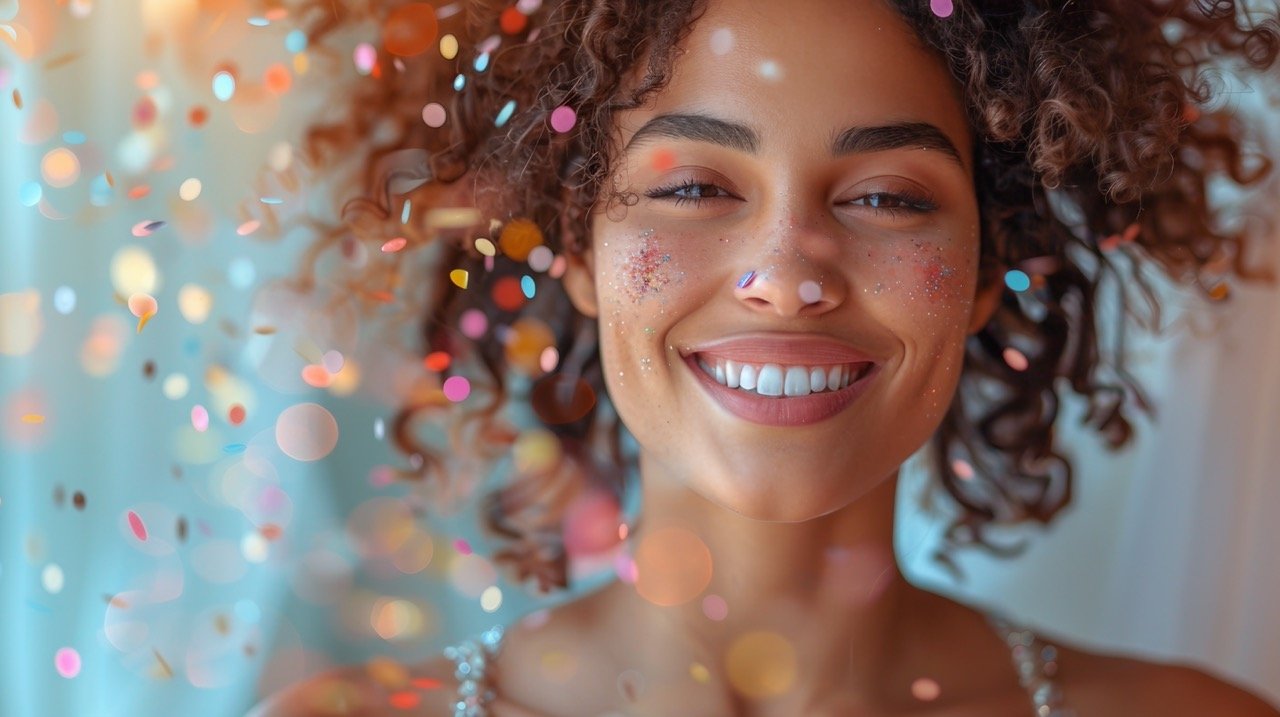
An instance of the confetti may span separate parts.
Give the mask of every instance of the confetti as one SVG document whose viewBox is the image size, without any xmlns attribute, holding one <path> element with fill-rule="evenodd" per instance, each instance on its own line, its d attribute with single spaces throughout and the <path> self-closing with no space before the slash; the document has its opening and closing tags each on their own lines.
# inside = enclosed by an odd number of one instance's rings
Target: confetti
<svg viewBox="0 0 1280 717">
<path fill-rule="evenodd" d="M 954 11 L 953 0 L 930 0 L 930 8 L 935 15 L 941 18 L 949 17 Z"/>
<path fill-rule="evenodd" d="M 550 124 L 553 130 L 559 133 L 566 133 L 572 130 L 576 123 L 576 113 L 572 108 L 563 105 L 554 109 L 550 115 Z"/>
<path fill-rule="evenodd" d="M 82 667 L 81 658 L 78 652 L 73 648 L 65 647 L 58 650 L 55 654 L 55 667 L 58 673 L 64 678 L 71 679 L 77 676 L 80 672 Z"/>
<path fill-rule="evenodd" d="M 203 432 L 208 429 L 209 421 L 208 411 L 202 405 L 196 404 L 191 411 L 191 422 L 194 429 L 199 432 Z"/>
<path fill-rule="evenodd" d="M 404 248 L 407 244 L 407 239 L 400 237 L 396 237 L 384 243 L 381 247 L 381 251 L 384 253 L 393 253 L 398 252 Z"/>
<path fill-rule="evenodd" d="M 422 112 L 422 119 L 427 126 L 434 128 L 442 127 L 446 122 L 447 118 L 445 108 L 440 103 L 432 102 L 424 106 Z"/>
<path fill-rule="evenodd" d="M 313 403 L 303 403 L 286 408 L 277 419 L 275 426 L 275 437 L 277 445 L 284 454 L 298 461 L 314 461 L 326 457 L 337 444 L 339 430 L 338 425 L 332 414 L 321 405 Z"/>
<path fill-rule="evenodd" d="M 973 467 L 967 461 L 957 458 L 952 461 L 952 470 L 961 480 L 971 480 L 975 474 Z"/>
<path fill-rule="evenodd" d="M 388 15 L 383 25 L 383 44 L 388 53 L 404 57 L 414 56 L 423 53 L 436 42 L 438 31 L 438 21 L 435 8 L 429 3 L 417 2 L 400 5 Z"/>
<path fill-rule="evenodd" d="M 1030 288 L 1031 281 L 1027 274 L 1022 271 L 1017 269 L 1009 270 L 1005 275 L 1005 284 L 1011 290 L 1017 292 L 1023 292 Z"/>
<path fill-rule="evenodd" d="M 145 324 L 158 312 L 158 306 L 156 300 L 148 294 L 142 293 L 136 293 L 131 295 L 128 301 L 128 308 L 133 315 L 139 318 L 136 332 L 140 333 Z"/>
<path fill-rule="evenodd" d="M 472 549 L 468 541 L 462 538 L 454 539 L 453 546 L 461 555 L 472 555 Z"/>
<path fill-rule="evenodd" d="M 233 74 L 225 70 L 214 73 L 211 82 L 211 89 L 216 99 L 223 102 L 229 101 L 234 95 L 236 88 L 236 80 Z"/>
<path fill-rule="evenodd" d="M 508 122 L 514 113 L 516 108 L 516 104 L 515 100 L 508 100 L 508 101 L 499 112 L 495 119 L 495 126 L 500 128 Z"/>
<path fill-rule="evenodd" d="M 230 408 L 228 414 L 228 421 L 234 426 L 239 426 L 244 422 L 246 415 L 246 409 L 240 404 L 233 404 Z"/>
<path fill-rule="evenodd" d="M 451 376 L 443 382 L 443 391 L 447 399 L 455 403 L 463 401 L 469 396 L 471 388 L 470 383 L 466 378 L 459 376 Z"/>
<path fill-rule="evenodd" d="M 130 528 L 134 536 L 140 541 L 147 541 L 147 531 L 140 517 L 133 511 L 127 511 L 127 519 Z"/>
<path fill-rule="evenodd" d="M 459 49 L 459 43 L 456 37 L 452 34 L 447 34 L 440 38 L 439 47 L 439 51 L 444 60 L 452 60 L 457 56 Z"/>
<path fill-rule="evenodd" d="M 1024 371 L 1028 368 L 1029 364 L 1025 355 L 1014 347 L 1007 347 L 1002 351 L 1002 356 L 1006 364 L 1015 371 Z"/>
<path fill-rule="evenodd" d="M 516 7 L 512 6 L 503 10 L 499 17 L 499 26 L 503 33 L 510 35 L 516 35 L 523 31 L 527 26 L 528 20 L 527 16 Z"/>
<path fill-rule="evenodd" d="M 452 283 L 462 289 L 466 289 L 468 284 L 469 274 L 467 270 L 459 269 L 455 269 L 450 272 L 449 276 Z"/>
</svg>

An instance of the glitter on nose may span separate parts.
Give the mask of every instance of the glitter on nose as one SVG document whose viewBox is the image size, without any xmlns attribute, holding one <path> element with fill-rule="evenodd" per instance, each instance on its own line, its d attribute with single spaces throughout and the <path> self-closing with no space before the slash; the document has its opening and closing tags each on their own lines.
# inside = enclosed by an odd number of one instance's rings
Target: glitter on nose
<svg viewBox="0 0 1280 717">
<path fill-rule="evenodd" d="M 754 279 L 756 271 L 752 270 L 744 274 L 737 283 L 738 288 L 747 288 Z"/>
<path fill-rule="evenodd" d="M 811 280 L 806 280 L 800 284 L 798 291 L 800 299 L 806 303 L 813 303 L 821 299 L 822 291 L 818 283 Z"/>
</svg>

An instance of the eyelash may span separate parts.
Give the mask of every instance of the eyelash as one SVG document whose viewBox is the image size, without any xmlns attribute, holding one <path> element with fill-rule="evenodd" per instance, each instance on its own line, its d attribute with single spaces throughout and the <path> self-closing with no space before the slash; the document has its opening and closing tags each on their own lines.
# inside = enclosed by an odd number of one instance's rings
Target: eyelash
<svg viewBox="0 0 1280 717">
<path fill-rule="evenodd" d="M 684 181 L 647 191 L 646 196 L 653 199 L 667 198 L 674 201 L 676 207 L 691 201 L 697 208 L 705 199 L 724 198 L 728 193 L 716 184 L 705 182 Z M 904 205 L 899 207 L 870 207 L 876 211 L 895 217 L 917 215 L 934 211 L 938 208 L 926 197 L 909 192 L 894 193 L 890 192 L 872 192 L 857 198 L 877 197 L 893 199 Z M 675 196 L 676 191 L 713 187 L 720 192 L 724 192 L 724 196 L 712 197 L 693 197 Z"/>
</svg>

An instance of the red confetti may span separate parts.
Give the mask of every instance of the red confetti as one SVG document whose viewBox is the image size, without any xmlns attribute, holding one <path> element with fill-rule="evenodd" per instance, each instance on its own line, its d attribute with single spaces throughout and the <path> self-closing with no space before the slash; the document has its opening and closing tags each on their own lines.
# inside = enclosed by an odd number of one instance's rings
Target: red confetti
<svg viewBox="0 0 1280 717">
<path fill-rule="evenodd" d="M 424 360 L 424 365 L 428 370 L 436 372 L 441 372 L 447 369 L 451 362 L 451 357 L 447 352 L 437 351 L 427 355 Z"/>
<path fill-rule="evenodd" d="M 506 34 L 511 35 L 515 35 L 524 30 L 527 25 L 528 18 L 517 8 L 513 6 L 505 9 L 500 16 L 500 28 Z"/>
<path fill-rule="evenodd" d="M 229 414 L 229 420 L 232 425 L 239 426 L 244 421 L 246 414 L 245 408 L 239 404 L 235 404 L 230 407 Z"/>
<path fill-rule="evenodd" d="M 412 709 L 418 706 L 421 699 L 419 693 L 408 691 L 401 691 L 390 694 L 388 701 L 390 705 L 395 708 L 405 710 Z"/>
<path fill-rule="evenodd" d="M 416 688 L 423 690 L 428 690 L 439 689 L 444 685 L 441 681 L 426 677 L 414 678 L 411 684 Z"/>
</svg>

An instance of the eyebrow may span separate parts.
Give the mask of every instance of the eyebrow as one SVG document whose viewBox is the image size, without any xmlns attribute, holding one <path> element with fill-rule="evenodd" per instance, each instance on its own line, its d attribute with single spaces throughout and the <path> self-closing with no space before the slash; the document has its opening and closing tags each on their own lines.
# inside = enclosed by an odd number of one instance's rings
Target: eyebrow
<svg viewBox="0 0 1280 717">
<path fill-rule="evenodd" d="M 862 125 L 850 127 L 838 133 L 832 141 L 831 153 L 835 156 L 914 148 L 939 151 L 963 170 L 965 165 L 956 147 L 941 129 L 927 122 L 903 121 L 874 125 Z M 629 140 L 623 151 L 660 137 L 706 142 L 748 153 L 757 153 L 760 143 L 757 133 L 747 126 L 701 114 L 664 114 L 649 120 Z"/>
</svg>

